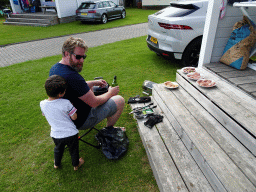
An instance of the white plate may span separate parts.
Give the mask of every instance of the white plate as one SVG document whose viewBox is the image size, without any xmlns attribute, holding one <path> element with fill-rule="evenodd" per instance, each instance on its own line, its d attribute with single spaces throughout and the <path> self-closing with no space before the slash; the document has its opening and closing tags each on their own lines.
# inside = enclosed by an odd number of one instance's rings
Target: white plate
<svg viewBox="0 0 256 192">
<path fill-rule="evenodd" d="M 188 74 L 186 73 L 196 72 L 196 68 L 194 67 L 184 67 L 183 69 L 182 67 L 182 72 Z M 186 71 L 189 70 L 189 69 L 194 70 L 190 72 Z"/>
<path fill-rule="evenodd" d="M 179 87 L 178 83 L 169 81 L 165 82 L 164 81 L 163 86 L 166 88 L 171 89 L 175 89 Z M 168 82 L 170 82 L 176 86 L 177 87 L 169 87 L 164 84 Z"/>
<path fill-rule="evenodd" d="M 204 75 L 199 73 L 200 72 L 195 72 L 193 73 L 191 73 L 187 74 L 187 77 L 192 80 L 197 80 L 205 78 L 204 77 Z M 197 76 L 196 78 L 192 77 L 189 76 L 196 74 L 195 73 L 197 73 L 201 76 Z"/>
<path fill-rule="evenodd" d="M 200 86 L 203 87 L 208 88 L 216 86 L 216 82 L 212 80 L 208 79 L 199 79 L 199 81 L 198 79 L 196 83 Z"/>
</svg>

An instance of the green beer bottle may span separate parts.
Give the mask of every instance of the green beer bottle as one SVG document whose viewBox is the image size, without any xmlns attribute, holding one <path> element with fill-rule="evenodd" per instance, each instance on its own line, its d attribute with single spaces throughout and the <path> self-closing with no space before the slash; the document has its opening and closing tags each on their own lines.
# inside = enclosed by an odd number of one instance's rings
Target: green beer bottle
<svg viewBox="0 0 256 192">
<path fill-rule="evenodd" d="M 117 77 L 115 75 L 112 83 L 111 86 L 114 87 L 118 86 L 117 79 Z"/>
</svg>

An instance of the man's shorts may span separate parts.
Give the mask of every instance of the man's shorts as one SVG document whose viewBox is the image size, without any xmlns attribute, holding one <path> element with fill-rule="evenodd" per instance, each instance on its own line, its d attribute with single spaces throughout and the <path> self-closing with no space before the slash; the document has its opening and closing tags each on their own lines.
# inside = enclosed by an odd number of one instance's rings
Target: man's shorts
<svg viewBox="0 0 256 192">
<path fill-rule="evenodd" d="M 106 118 L 112 116 L 116 113 L 117 109 L 117 107 L 115 103 L 112 99 L 109 99 L 107 102 L 95 108 L 92 108 L 88 116 L 86 121 L 85 122 L 79 129 L 79 130 L 83 130 L 88 129 L 95 126 L 96 125 Z"/>
</svg>

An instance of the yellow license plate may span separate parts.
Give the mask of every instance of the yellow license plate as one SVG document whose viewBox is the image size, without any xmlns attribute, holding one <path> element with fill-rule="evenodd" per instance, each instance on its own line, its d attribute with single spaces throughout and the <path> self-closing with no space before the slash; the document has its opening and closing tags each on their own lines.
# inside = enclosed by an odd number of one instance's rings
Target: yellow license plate
<svg viewBox="0 0 256 192">
<path fill-rule="evenodd" d="M 158 42 L 157 38 L 152 37 L 151 36 L 150 41 L 156 44 L 158 43 Z"/>
<path fill-rule="evenodd" d="M 86 13 L 81 13 L 81 15 L 86 16 L 88 14 Z"/>
</svg>

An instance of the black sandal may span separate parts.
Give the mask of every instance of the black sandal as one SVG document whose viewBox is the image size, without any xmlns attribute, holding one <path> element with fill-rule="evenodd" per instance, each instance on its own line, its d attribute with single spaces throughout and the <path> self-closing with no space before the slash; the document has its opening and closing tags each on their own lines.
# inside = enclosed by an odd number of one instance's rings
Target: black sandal
<svg viewBox="0 0 256 192">
<path fill-rule="evenodd" d="M 163 120 L 163 116 L 159 115 L 152 115 L 152 117 L 151 115 L 145 123 L 144 121 L 144 125 L 151 129 L 152 127 L 158 123 L 162 122 Z"/>
<path fill-rule="evenodd" d="M 135 103 L 146 103 L 151 102 L 151 97 L 147 96 L 142 97 L 138 96 L 134 97 L 130 97 L 128 101 L 128 104 Z"/>
</svg>

